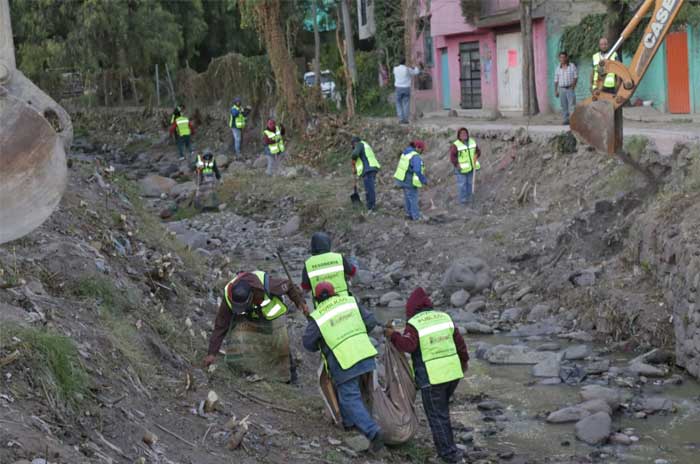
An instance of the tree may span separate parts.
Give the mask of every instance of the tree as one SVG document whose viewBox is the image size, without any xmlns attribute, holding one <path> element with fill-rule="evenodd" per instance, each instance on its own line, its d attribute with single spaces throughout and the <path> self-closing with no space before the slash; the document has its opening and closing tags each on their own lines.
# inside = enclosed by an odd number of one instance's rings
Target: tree
<svg viewBox="0 0 700 464">
<path fill-rule="evenodd" d="M 357 71 L 355 61 L 354 44 L 352 23 L 348 4 L 348 0 L 340 0 L 343 27 L 345 42 L 346 64 L 350 74 L 353 84 L 357 82 Z"/>
<path fill-rule="evenodd" d="M 298 73 L 296 66 L 289 51 L 289 45 L 282 25 L 281 14 L 281 0 L 238 0 L 244 15 L 250 19 L 258 32 L 262 36 L 276 82 L 278 98 L 278 110 L 284 110 L 289 124 L 299 129 L 303 127 L 306 119 L 306 113 L 301 96 L 301 87 L 297 77 Z"/>
<path fill-rule="evenodd" d="M 413 54 L 414 44 L 416 33 L 417 7 L 416 0 L 402 0 L 402 8 L 404 16 L 404 35 L 403 39 L 404 47 L 404 55 L 409 66 L 415 66 Z M 416 113 L 415 98 L 410 98 L 410 119 L 415 120 Z M 411 79 L 411 85 L 412 89 L 415 89 L 415 80 Z"/>
<path fill-rule="evenodd" d="M 348 60 L 348 56 L 347 31 L 345 34 L 346 40 L 342 40 L 339 28 L 336 28 L 336 41 L 343 66 L 344 75 L 346 86 L 346 102 L 347 114 L 349 118 L 354 117 L 355 113 L 354 88 L 354 84 Z M 337 13 L 338 17 L 338 24 L 341 24 L 341 14 L 339 10 Z"/>
<path fill-rule="evenodd" d="M 320 35 L 318 21 L 318 15 L 317 0 L 311 0 L 312 4 L 313 27 L 314 37 L 314 60 L 313 67 L 315 80 L 314 81 L 316 87 L 320 89 L 321 84 L 320 67 L 320 56 L 321 52 Z"/>
<path fill-rule="evenodd" d="M 522 84 L 523 106 L 523 114 L 527 116 L 537 114 L 539 111 L 537 97 L 536 93 L 535 76 L 534 49 L 532 33 L 532 0 L 520 0 L 520 23 L 523 43 L 522 64 Z"/>
</svg>

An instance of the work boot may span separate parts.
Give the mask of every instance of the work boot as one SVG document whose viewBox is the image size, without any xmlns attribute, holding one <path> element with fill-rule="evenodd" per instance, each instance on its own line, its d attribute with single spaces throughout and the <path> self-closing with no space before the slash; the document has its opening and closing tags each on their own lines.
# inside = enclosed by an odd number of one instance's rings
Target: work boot
<svg viewBox="0 0 700 464">
<path fill-rule="evenodd" d="M 369 451 L 369 452 L 373 454 L 376 454 L 381 451 L 384 447 L 384 441 L 381 430 L 380 430 L 370 442 Z"/>
</svg>

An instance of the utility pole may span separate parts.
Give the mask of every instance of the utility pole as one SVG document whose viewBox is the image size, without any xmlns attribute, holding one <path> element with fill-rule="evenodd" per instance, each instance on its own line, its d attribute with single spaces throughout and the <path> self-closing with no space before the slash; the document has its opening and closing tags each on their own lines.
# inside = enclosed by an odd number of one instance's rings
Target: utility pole
<svg viewBox="0 0 700 464">
<path fill-rule="evenodd" d="M 533 37 L 532 36 L 532 0 L 520 0 L 520 22 L 523 45 L 522 60 L 522 86 L 523 114 L 527 116 L 537 114 L 539 111 L 536 93 Z"/>
<path fill-rule="evenodd" d="M 313 68 L 315 80 L 314 81 L 316 87 L 320 88 L 321 84 L 320 79 L 320 37 L 318 21 L 318 16 L 317 0 L 311 0 L 312 4 L 313 25 L 314 31 L 314 42 L 315 48 Z"/>
<path fill-rule="evenodd" d="M 354 52 L 353 31 L 350 13 L 348 4 L 348 0 L 340 0 L 341 6 L 341 10 L 345 40 L 345 46 L 347 54 L 347 64 L 353 83 L 357 83 L 357 71 L 355 61 Z"/>
</svg>

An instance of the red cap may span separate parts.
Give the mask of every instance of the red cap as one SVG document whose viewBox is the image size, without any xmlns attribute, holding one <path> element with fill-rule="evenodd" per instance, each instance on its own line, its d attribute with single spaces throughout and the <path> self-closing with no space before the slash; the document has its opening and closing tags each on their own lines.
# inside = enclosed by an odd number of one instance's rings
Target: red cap
<svg viewBox="0 0 700 464">
<path fill-rule="evenodd" d="M 424 141 L 420 140 L 415 140 L 411 143 L 413 143 L 414 148 L 418 151 L 422 153 L 423 152 L 426 150 L 426 145 Z"/>
<path fill-rule="evenodd" d="M 335 295 L 335 290 L 332 284 L 329 282 L 324 281 L 317 284 L 315 288 L 315 296 L 317 300 L 324 299 L 328 298 Z"/>
</svg>

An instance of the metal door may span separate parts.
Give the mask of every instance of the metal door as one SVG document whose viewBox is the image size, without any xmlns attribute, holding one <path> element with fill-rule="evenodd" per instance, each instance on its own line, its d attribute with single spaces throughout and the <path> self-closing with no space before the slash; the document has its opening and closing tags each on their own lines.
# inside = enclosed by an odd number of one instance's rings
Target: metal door
<svg viewBox="0 0 700 464">
<path fill-rule="evenodd" d="M 686 31 L 670 32 L 666 39 L 666 47 L 668 86 L 668 105 L 670 113 L 681 113 L 685 114 L 690 113 L 689 70 L 688 51 L 688 39 Z"/>
<path fill-rule="evenodd" d="M 468 42 L 464 43 L 460 43 L 460 88 L 461 94 L 460 107 L 466 109 L 478 109 L 482 108 L 481 77 L 481 64 L 479 52 L 479 42 Z"/>
<path fill-rule="evenodd" d="M 450 81 L 449 76 L 449 71 L 448 48 L 441 48 L 441 83 L 442 105 L 443 109 L 451 109 Z"/>
<path fill-rule="evenodd" d="M 509 111 L 522 111 L 522 39 L 520 31 L 512 33 L 502 34 L 497 35 L 497 65 L 498 87 L 498 105 L 500 110 Z"/>
</svg>

